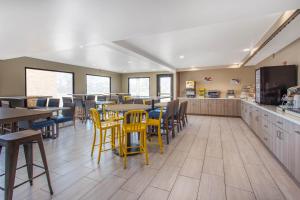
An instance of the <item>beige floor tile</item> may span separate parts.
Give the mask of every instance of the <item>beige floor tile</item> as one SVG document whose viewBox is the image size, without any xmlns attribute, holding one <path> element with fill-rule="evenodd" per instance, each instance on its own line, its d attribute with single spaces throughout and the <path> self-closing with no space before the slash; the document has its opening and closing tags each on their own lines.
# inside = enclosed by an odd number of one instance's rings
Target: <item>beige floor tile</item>
<svg viewBox="0 0 300 200">
<path fill-rule="evenodd" d="M 178 174 L 181 168 L 165 164 L 159 171 L 157 175 L 154 178 L 151 183 L 151 186 L 159 188 L 165 190 L 171 191 L 172 188 Z"/>
<path fill-rule="evenodd" d="M 169 192 L 153 187 L 147 187 L 147 188 L 143 193 L 139 199 L 140 200 L 167 200 L 168 198 Z"/>
<path fill-rule="evenodd" d="M 222 176 L 224 176 L 223 165 L 223 160 L 221 159 L 210 157 L 206 157 L 204 161 L 203 172 L 204 173 L 215 175 Z"/>
<path fill-rule="evenodd" d="M 193 178 L 200 179 L 202 170 L 203 162 L 203 161 L 204 160 L 200 159 L 187 158 L 183 166 L 180 171 L 180 175 L 181 175 Z"/>
<path fill-rule="evenodd" d="M 209 138 L 208 141 L 206 151 L 206 156 L 218 158 L 222 159 L 220 158 L 222 158 L 222 154 L 221 139 L 219 138 L 220 139 L 213 138 Z"/>
<path fill-rule="evenodd" d="M 88 178 L 83 178 L 79 180 L 74 184 L 65 190 L 60 193 L 55 193 L 53 199 L 58 200 L 72 199 L 73 200 L 79 199 L 83 196 L 94 187 L 96 186 L 98 182 L 95 181 Z"/>
<path fill-rule="evenodd" d="M 170 165 L 178 167 L 182 167 L 184 163 L 187 156 L 187 152 L 180 151 L 176 150 L 174 150 L 172 154 L 171 153 L 169 157 L 166 161 L 167 164 Z"/>
<path fill-rule="evenodd" d="M 225 172 L 225 181 L 226 185 L 235 187 L 240 189 L 249 191 L 251 192 L 252 190 L 248 176 L 244 168 L 244 166 L 240 165 L 229 165 L 225 164 L 224 168 Z"/>
<path fill-rule="evenodd" d="M 200 159 L 204 159 L 205 155 L 205 152 L 207 143 L 207 139 L 199 138 L 197 137 L 193 143 L 192 144 L 190 151 L 188 155 L 189 158 Z"/>
<path fill-rule="evenodd" d="M 226 192 L 227 200 L 254 200 L 256 199 L 254 194 L 251 192 L 246 191 L 235 188 L 230 186 L 226 186 Z"/>
<path fill-rule="evenodd" d="M 122 189 L 139 194 L 141 194 L 145 188 L 146 188 L 153 178 L 158 172 L 157 170 L 149 168 L 144 168 L 139 170 L 132 176 L 132 177 L 128 179 L 126 183 L 122 186 Z"/>
<path fill-rule="evenodd" d="M 121 186 L 125 183 L 126 179 L 115 176 L 109 176 L 101 182 L 99 183 L 91 190 L 85 195 L 80 199 L 89 200 L 91 200 L 100 199 L 101 196 L 101 199 L 101 200 L 105 200 L 110 198 L 119 190 Z"/>
<path fill-rule="evenodd" d="M 178 176 L 178 177 L 172 190 L 169 197 L 170 200 L 193 200 L 197 199 L 197 195 L 199 184 L 199 180 L 183 176 Z"/>
<path fill-rule="evenodd" d="M 201 179 L 199 191 L 198 196 L 198 200 L 224 200 L 226 199 L 225 190 L 224 178 L 220 176 L 217 176 L 203 173 L 201 177 Z"/>
<path fill-rule="evenodd" d="M 130 192 L 120 189 L 122 190 L 120 190 L 114 194 L 110 200 L 136 200 L 138 199 L 138 195 L 135 193 Z"/>
</svg>

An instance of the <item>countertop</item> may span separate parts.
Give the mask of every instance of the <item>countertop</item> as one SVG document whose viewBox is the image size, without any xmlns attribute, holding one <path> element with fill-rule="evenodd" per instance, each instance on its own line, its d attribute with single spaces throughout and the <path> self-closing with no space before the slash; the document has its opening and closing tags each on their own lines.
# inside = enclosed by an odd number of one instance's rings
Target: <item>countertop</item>
<svg viewBox="0 0 300 200">
<path fill-rule="evenodd" d="M 216 100 L 228 100 L 233 99 L 238 100 L 241 98 L 228 98 L 224 97 L 216 98 L 208 98 L 196 97 L 192 98 L 194 97 L 178 97 L 178 99 L 204 99 L 211 100 L 209 99 Z"/>
<path fill-rule="evenodd" d="M 254 106 L 258 107 L 275 115 L 283 118 L 299 125 L 300 125 L 300 114 L 298 118 L 297 114 L 290 114 L 290 112 L 286 112 L 282 111 L 275 106 L 271 105 L 262 105 L 255 103 L 257 102 L 246 100 L 242 100 L 242 101 L 250 104 Z"/>
</svg>

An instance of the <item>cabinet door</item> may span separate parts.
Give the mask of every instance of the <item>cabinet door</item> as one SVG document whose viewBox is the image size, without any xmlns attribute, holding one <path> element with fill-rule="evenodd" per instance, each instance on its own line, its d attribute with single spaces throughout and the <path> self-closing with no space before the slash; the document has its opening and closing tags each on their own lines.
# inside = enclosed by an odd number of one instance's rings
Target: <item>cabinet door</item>
<svg viewBox="0 0 300 200">
<path fill-rule="evenodd" d="M 276 157 L 280 160 L 282 164 L 288 168 L 288 133 L 284 131 L 278 127 L 276 127 L 276 131 L 275 148 L 275 153 Z"/>
<path fill-rule="evenodd" d="M 234 104 L 234 100 L 228 99 L 226 101 L 225 99 L 224 106 L 224 115 L 229 116 L 233 116 L 234 114 L 233 115 L 234 111 L 234 106 L 235 108 Z"/>
<path fill-rule="evenodd" d="M 293 124 L 292 131 L 294 134 L 295 148 L 294 157 L 290 158 L 293 159 L 294 159 L 294 173 L 293 173 L 295 177 L 299 182 L 300 180 L 300 126 L 295 124 Z"/>
<path fill-rule="evenodd" d="M 224 116 L 224 106 L 225 108 L 224 104 L 224 100 L 217 100 L 216 107 L 217 105 L 216 111 L 216 115 L 223 116 Z"/>
<path fill-rule="evenodd" d="M 187 112 L 188 114 L 192 114 L 192 109 L 193 105 L 192 104 L 192 100 L 188 99 L 187 102 L 188 100 Z"/>
<path fill-rule="evenodd" d="M 209 114 L 212 115 L 217 115 L 217 104 L 216 100 L 210 99 L 209 104 Z"/>
<path fill-rule="evenodd" d="M 206 115 L 210 114 L 209 113 L 209 100 L 207 100 L 203 99 L 202 101 L 201 99 L 200 106 L 201 114 Z"/>
</svg>

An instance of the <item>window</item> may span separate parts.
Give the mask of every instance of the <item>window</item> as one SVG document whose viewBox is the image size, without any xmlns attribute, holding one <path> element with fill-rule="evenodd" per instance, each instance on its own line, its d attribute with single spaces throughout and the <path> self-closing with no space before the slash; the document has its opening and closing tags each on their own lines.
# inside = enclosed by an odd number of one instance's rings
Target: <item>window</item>
<svg viewBox="0 0 300 200">
<path fill-rule="evenodd" d="M 90 75 L 86 75 L 87 83 L 87 94 L 95 94 L 110 93 L 111 89 L 110 86 L 111 78 L 109 77 L 102 76 Z"/>
<path fill-rule="evenodd" d="M 147 97 L 150 96 L 150 78 L 129 78 L 128 89 L 130 95 L 133 96 L 143 96 Z"/>
<path fill-rule="evenodd" d="M 70 96 L 70 94 L 73 94 L 73 73 L 66 72 L 52 71 L 36 69 L 26 68 L 26 95 L 29 96 L 37 96 L 41 95 L 46 96 L 51 96 L 54 98 L 60 98 L 64 96 Z"/>
</svg>

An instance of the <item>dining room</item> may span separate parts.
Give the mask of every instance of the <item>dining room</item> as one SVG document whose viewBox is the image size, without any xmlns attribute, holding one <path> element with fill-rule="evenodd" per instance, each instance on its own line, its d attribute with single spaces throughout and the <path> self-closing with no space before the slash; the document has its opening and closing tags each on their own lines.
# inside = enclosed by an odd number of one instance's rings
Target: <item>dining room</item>
<svg viewBox="0 0 300 200">
<path fill-rule="evenodd" d="M 279 1 L 265 0 L 242 1 L 232 0 L 221 2 L 216 1 L 144 0 L 114 1 L 30 1 L 2 1 L 0 5 L 0 200 L 77 200 L 245 200 L 300 200 L 300 73 L 299 67 L 300 37 L 300 2 L 296 0 Z"/>
</svg>

